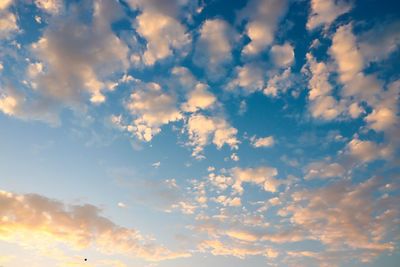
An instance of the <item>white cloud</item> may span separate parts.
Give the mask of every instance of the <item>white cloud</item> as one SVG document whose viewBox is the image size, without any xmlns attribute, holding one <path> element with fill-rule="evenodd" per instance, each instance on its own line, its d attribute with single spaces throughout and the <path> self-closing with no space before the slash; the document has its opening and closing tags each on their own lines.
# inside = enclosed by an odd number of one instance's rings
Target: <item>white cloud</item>
<svg viewBox="0 0 400 267">
<path fill-rule="evenodd" d="M 13 2 L 13 0 L 2 0 L 0 3 L 0 11 L 7 9 Z"/>
<path fill-rule="evenodd" d="M 193 151 L 192 155 L 201 159 L 203 148 L 211 142 L 219 149 L 225 144 L 229 146 L 232 149 L 237 149 L 238 147 L 239 141 L 236 136 L 238 130 L 229 125 L 229 124 L 224 118 L 220 117 L 212 117 L 206 116 L 199 114 L 194 114 L 189 117 L 186 127 L 189 135 L 189 145 L 193 147 Z"/>
<path fill-rule="evenodd" d="M 353 138 L 347 145 L 348 153 L 353 157 L 360 161 L 360 162 L 365 163 L 373 161 L 379 159 L 387 159 L 391 156 L 393 152 L 393 148 L 390 147 L 390 145 L 385 145 L 383 144 L 379 145 L 371 141 L 364 141 L 357 138 Z"/>
<path fill-rule="evenodd" d="M 56 14 L 59 13 L 63 6 L 63 0 L 35 0 L 35 3 L 37 7 L 47 12 L 52 14 Z"/>
<path fill-rule="evenodd" d="M 242 186 L 243 183 L 250 183 L 255 184 L 261 187 L 266 191 L 275 192 L 279 189 L 277 188 L 283 183 L 275 178 L 278 173 L 277 168 L 265 167 L 259 167 L 257 168 L 246 168 L 248 169 L 235 168 L 231 169 L 230 172 L 234 181 L 232 187 L 238 194 L 243 194 L 244 190 Z"/>
<path fill-rule="evenodd" d="M 399 126 L 399 122 L 397 114 L 398 112 L 398 104 L 400 89 L 400 79 L 389 84 L 387 90 L 379 94 L 379 100 L 375 105 L 373 111 L 369 115 L 365 117 L 365 121 L 368 123 L 368 127 L 376 131 L 381 131 L 388 132 L 394 129 Z"/>
<path fill-rule="evenodd" d="M 209 108 L 214 104 L 215 104 L 217 100 L 215 96 L 210 92 L 207 90 L 208 86 L 204 84 L 200 83 L 198 83 L 193 90 L 188 93 L 187 100 L 182 106 L 182 110 L 186 112 L 195 112 L 199 110 L 200 109 L 205 109 Z"/>
<path fill-rule="evenodd" d="M 231 160 L 235 161 L 239 161 L 240 159 L 238 155 L 236 154 L 238 153 L 232 153 L 230 157 Z"/>
<path fill-rule="evenodd" d="M 4 94 L 0 95 L 0 111 L 7 115 L 16 115 L 18 111 L 18 107 L 20 104 L 20 100 L 17 96 L 13 96 L 8 94 Z"/>
<path fill-rule="evenodd" d="M 233 180 L 230 176 L 222 175 L 218 175 L 212 172 L 208 176 L 208 178 L 212 185 L 213 185 L 218 188 L 218 189 L 223 191 L 233 184 Z"/>
<path fill-rule="evenodd" d="M 35 43 L 31 45 L 34 55 L 43 66 L 44 71 L 31 80 L 37 86 L 37 91 L 44 97 L 69 106 L 80 104 L 88 94 L 92 103 L 100 103 L 105 101 L 104 91 L 108 91 L 106 79 L 118 71 L 122 71 L 128 67 L 128 48 L 111 30 L 111 22 L 120 16 L 121 8 L 117 2 L 95 2 L 92 24 L 85 24 L 80 21 L 75 11 L 71 10 L 68 17 L 61 19 L 57 19 L 45 30 L 44 35 Z M 105 15 L 110 10 L 114 11 L 112 16 Z"/>
<path fill-rule="evenodd" d="M 293 85 L 293 79 L 294 79 L 290 68 L 286 68 L 283 72 L 279 73 L 276 74 L 269 79 L 266 87 L 264 88 L 263 93 L 268 96 L 273 97 L 277 97 L 282 93 L 286 93 Z"/>
<path fill-rule="evenodd" d="M 118 202 L 117 205 L 117 206 L 121 208 L 125 208 L 128 206 L 126 204 L 122 202 Z"/>
<path fill-rule="evenodd" d="M 317 240 L 326 246 L 328 250 L 337 251 L 341 251 L 345 248 L 354 252 L 360 253 L 365 252 L 374 254 L 376 256 L 385 251 L 390 251 L 394 249 L 394 244 L 386 240 L 395 230 L 394 224 L 399 215 L 398 209 L 396 207 L 397 197 L 393 196 L 385 196 L 378 192 L 377 188 L 382 185 L 380 178 L 373 178 L 353 186 L 349 181 L 342 180 L 336 183 L 320 188 L 294 192 L 287 204 L 282 210 L 282 215 L 287 214 L 294 227 L 302 231 L 303 239 Z M 337 260 L 342 254 L 338 253 L 335 257 Z"/>
<path fill-rule="evenodd" d="M 272 136 L 263 137 L 257 138 L 254 136 L 249 140 L 251 141 L 251 145 L 256 148 L 265 147 L 272 147 L 275 143 L 274 137 Z"/>
<path fill-rule="evenodd" d="M 282 17 L 286 10 L 287 2 L 284 0 L 250 0 L 244 9 L 240 11 L 239 15 L 240 19 L 247 19 L 249 20 L 246 26 L 246 34 L 250 39 L 250 43 L 245 46 L 241 52 L 245 55 L 257 55 L 273 42 L 275 33 L 280 17 Z"/>
<path fill-rule="evenodd" d="M 312 30 L 318 27 L 323 25 L 323 26 L 327 27 L 340 16 L 350 11 L 352 6 L 348 1 L 344 0 L 311 0 L 311 9 L 309 17 L 307 23 L 307 29 Z"/>
<path fill-rule="evenodd" d="M 213 199 L 216 202 L 224 206 L 227 206 L 238 207 L 242 205 L 241 203 L 241 199 L 238 197 L 234 197 L 232 198 L 222 195 L 219 196 Z"/>
<path fill-rule="evenodd" d="M 239 66 L 235 68 L 235 78 L 230 81 L 227 86 L 227 90 L 234 90 L 238 87 L 243 89 L 244 93 L 252 93 L 263 89 L 265 82 L 266 71 L 258 64 L 252 63 L 248 63 L 243 66 Z"/>
<path fill-rule="evenodd" d="M 364 60 L 368 62 L 378 62 L 387 59 L 394 51 L 398 50 L 400 43 L 400 31 L 398 30 L 400 27 L 400 21 L 393 21 L 395 22 L 384 23 L 380 23 L 371 29 L 366 32 L 362 33 L 359 37 L 359 45 L 360 51 L 363 56 Z"/>
<path fill-rule="evenodd" d="M 147 83 L 137 82 L 135 90 L 131 94 L 129 99 L 126 103 L 126 108 L 134 118 L 132 125 L 125 127 L 128 131 L 134 133 L 139 140 L 151 141 L 154 135 L 158 134 L 161 131 L 160 126 L 182 119 L 183 117 L 177 106 L 177 101 L 173 95 L 163 92 L 160 85 L 155 83 Z"/>
<path fill-rule="evenodd" d="M 176 55 L 185 54 L 184 49 L 191 43 L 191 38 L 186 29 L 182 24 L 173 17 L 157 12 L 144 10 L 136 19 L 135 25 L 137 29 L 137 32 L 147 40 L 146 50 L 143 55 L 143 62 L 147 65 L 152 65 L 156 62 L 172 55 L 175 50 L 181 52 Z"/>
<path fill-rule="evenodd" d="M 214 19 L 212 20 L 206 20 L 201 27 L 199 31 L 200 35 L 195 46 L 193 60 L 196 65 L 204 68 L 209 78 L 215 80 L 223 77 L 226 72 L 226 66 L 229 65 L 232 59 L 232 51 L 234 42 L 236 38 L 236 34 L 231 26 L 223 20 L 219 19 Z"/>
<path fill-rule="evenodd" d="M 336 31 L 332 39 L 332 45 L 330 51 L 337 63 L 340 76 L 340 81 L 343 83 L 349 82 L 355 78 L 355 76 L 361 72 L 364 66 L 364 62 L 362 56 L 357 48 L 356 39 L 352 32 L 352 24 L 347 24 L 349 25 L 340 26 Z"/>
<path fill-rule="evenodd" d="M 10 36 L 10 34 L 15 32 L 19 30 L 19 28 L 17 24 L 17 17 L 13 13 L 6 11 L 2 11 L 0 8 L 0 40 L 6 38 Z"/>
<path fill-rule="evenodd" d="M 309 108 L 312 116 L 318 118 L 326 120 L 330 120 L 334 119 L 339 116 L 343 108 L 341 107 L 336 99 L 332 97 L 332 87 L 329 81 L 329 77 L 330 73 L 328 68 L 324 62 L 317 62 L 311 53 L 306 54 L 307 59 L 307 63 L 306 65 L 310 73 L 309 86 L 309 94 L 308 98 L 310 102 Z"/>
<path fill-rule="evenodd" d="M 156 169 L 160 167 L 161 166 L 161 162 L 159 160 L 158 162 L 154 162 L 152 165 L 152 167 L 156 168 Z"/>
<path fill-rule="evenodd" d="M 100 209 L 92 205 L 87 204 L 83 205 L 66 205 L 60 201 L 49 199 L 40 195 L 32 194 L 19 195 L 4 191 L 0 191 L 0 216 L 1 220 L 0 229 L 0 235 L 1 239 L 18 244 L 22 246 L 31 243 L 34 239 L 42 240 L 47 243 L 56 244 L 60 242 L 78 250 L 84 249 L 92 245 L 102 252 L 109 254 L 121 254 L 143 259 L 149 261 L 157 261 L 185 257 L 189 257 L 190 253 L 180 252 L 173 252 L 162 246 L 156 244 L 152 241 L 147 239 L 136 230 L 123 227 L 116 224 L 100 214 Z"/>
<path fill-rule="evenodd" d="M 322 161 L 317 161 L 319 162 L 313 162 L 311 163 L 307 166 L 305 171 L 306 173 L 304 178 L 308 180 L 308 179 L 325 178 L 340 177 L 344 175 L 345 171 L 345 169 L 340 164 L 336 163 L 330 163 Z"/>
<path fill-rule="evenodd" d="M 294 50 L 292 45 L 288 43 L 284 43 L 283 45 L 276 45 L 272 46 L 270 51 L 272 58 L 277 66 L 282 67 L 288 67 L 292 65 L 294 61 Z"/>
</svg>

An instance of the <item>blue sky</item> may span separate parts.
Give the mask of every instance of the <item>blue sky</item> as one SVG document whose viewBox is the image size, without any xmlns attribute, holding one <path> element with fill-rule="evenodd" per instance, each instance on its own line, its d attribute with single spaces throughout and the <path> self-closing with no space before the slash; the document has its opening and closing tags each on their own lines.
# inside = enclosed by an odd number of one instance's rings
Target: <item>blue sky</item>
<svg viewBox="0 0 400 267">
<path fill-rule="evenodd" d="M 397 266 L 399 261 L 400 145 L 399 103 L 400 81 L 400 31 L 399 4 L 395 1 L 299 0 L 119 0 L 0 0 L 0 265 L 5 267 L 40 266 L 164 267 L 195 266 Z"/>
</svg>

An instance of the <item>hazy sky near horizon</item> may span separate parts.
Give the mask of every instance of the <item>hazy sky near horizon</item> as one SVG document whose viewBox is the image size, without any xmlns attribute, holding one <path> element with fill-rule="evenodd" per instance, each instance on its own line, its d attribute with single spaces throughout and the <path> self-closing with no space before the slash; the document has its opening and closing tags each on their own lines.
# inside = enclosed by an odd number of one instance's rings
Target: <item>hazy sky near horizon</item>
<svg viewBox="0 0 400 267">
<path fill-rule="evenodd" d="M 321 267 L 375 266 L 396 267 L 400 261 L 400 130 L 399 115 L 400 73 L 400 3 L 393 0 L 134 0 L 0 0 L 0 267 L 90 266 L 95 267 L 212 267 L 266 266 Z"/>
</svg>

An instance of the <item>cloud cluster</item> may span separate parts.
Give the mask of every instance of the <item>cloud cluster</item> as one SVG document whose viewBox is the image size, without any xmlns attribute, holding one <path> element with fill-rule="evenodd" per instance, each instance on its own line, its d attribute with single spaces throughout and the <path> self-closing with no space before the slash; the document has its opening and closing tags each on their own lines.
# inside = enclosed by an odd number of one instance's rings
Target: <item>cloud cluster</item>
<svg viewBox="0 0 400 267">
<path fill-rule="evenodd" d="M 213 81 L 222 77 L 227 73 L 226 69 L 231 61 L 232 59 L 232 51 L 234 43 L 237 38 L 233 28 L 225 21 L 220 19 L 213 19 L 211 20 L 206 20 L 202 25 L 199 31 L 200 35 L 196 43 L 194 52 L 193 61 L 197 66 L 203 67 L 208 75 Z"/>
<path fill-rule="evenodd" d="M 340 16 L 350 11 L 352 7 L 351 2 L 344 0 L 335 1 L 337 0 L 311 0 L 311 11 L 307 23 L 307 29 L 312 30 L 320 26 L 324 26 L 327 27 Z"/>
<path fill-rule="evenodd" d="M 244 9 L 240 11 L 239 16 L 240 20 L 247 20 L 246 33 L 250 40 L 250 42 L 243 48 L 242 53 L 245 55 L 257 55 L 271 44 L 274 40 L 275 32 L 280 19 L 286 11 L 287 5 L 287 1 L 271 0 L 250 0 Z"/>
<path fill-rule="evenodd" d="M 100 215 L 100 210 L 96 207 L 88 204 L 82 205 L 71 205 L 67 206 L 61 202 L 47 198 L 41 195 L 31 194 L 20 195 L 4 191 L 0 191 L 0 239 L 16 243 L 21 245 L 28 244 L 34 237 L 43 238 L 51 242 L 61 242 L 78 249 L 82 249 L 90 246 L 94 246 L 99 249 L 107 253 L 120 253 L 147 260 L 148 261 L 157 261 L 191 256 L 184 252 L 173 252 L 162 246 L 155 244 L 141 235 L 138 231 L 120 226 L 105 217 Z"/>
<path fill-rule="evenodd" d="M 5 0 L 0 3 L 0 40 L 3 39 L 7 38 L 10 34 L 19 30 L 19 28 L 17 24 L 17 19 L 16 15 L 9 10 L 8 9 L 14 1 L 10 0 Z"/>
<path fill-rule="evenodd" d="M 189 145 L 193 147 L 193 151 L 192 155 L 195 157 L 202 157 L 202 152 L 205 146 L 211 142 L 219 149 L 224 145 L 228 145 L 232 149 L 237 149 L 238 147 L 239 141 L 236 136 L 237 134 L 237 129 L 233 128 L 224 118 L 220 117 L 211 117 L 199 114 L 192 114 L 188 119 L 187 126 L 187 130 L 189 137 Z"/>
<path fill-rule="evenodd" d="M 177 107 L 176 99 L 171 95 L 164 92 L 159 84 L 153 83 L 149 83 L 145 84 L 139 81 L 136 87 L 131 94 L 129 99 L 126 103 L 126 108 L 131 114 L 135 118 L 129 131 L 133 132 L 140 140 L 149 141 L 153 138 L 154 135 L 160 132 L 160 127 L 165 124 L 182 119 L 182 115 Z"/>
</svg>

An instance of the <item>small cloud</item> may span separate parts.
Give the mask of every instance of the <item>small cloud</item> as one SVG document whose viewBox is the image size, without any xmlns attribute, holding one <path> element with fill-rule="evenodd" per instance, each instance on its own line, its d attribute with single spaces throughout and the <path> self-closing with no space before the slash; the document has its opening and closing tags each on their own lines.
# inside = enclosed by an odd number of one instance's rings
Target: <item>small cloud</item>
<svg viewBox="0 0 400 267">
<path fill-rule="evenodd" d="M 126 204 L 122 202 L 118 202 L 117 206 L 121 208 L 125 208 L 128 206 Z"/>
<path fill-rule="evenodd" d="M 239 157 L 236 153 L 232 153 L 230 157 L 231 159 L 231 160 L 235 161 L 239 161 L 240 158 Z"/>
<path fill-rule="evenodd" d="M 251 145 L 256 148 L 265 147 L 271 147 L 275 144 L 275 140 L 274 140 L 273 136 L 270 136 L 257 138 L 254 136 L 250 138 L 251 144 Z"/>
<path fill-rule="evenodd" d="M 158 168 L 160 167 L 161 163 L 160 161 L 153 163 L 152 166 L 157 169 Z"/>
</svg>

